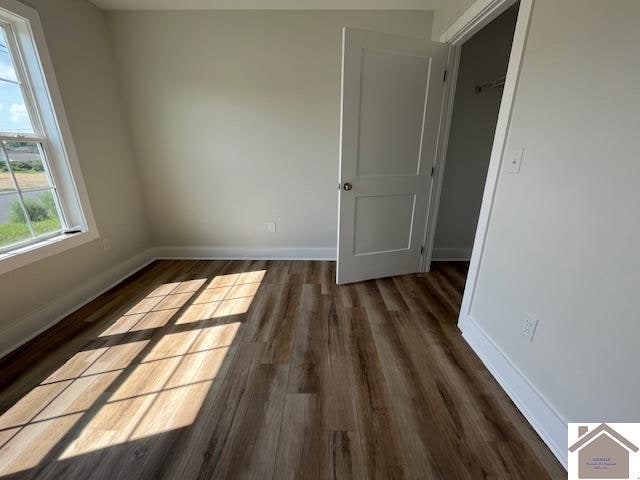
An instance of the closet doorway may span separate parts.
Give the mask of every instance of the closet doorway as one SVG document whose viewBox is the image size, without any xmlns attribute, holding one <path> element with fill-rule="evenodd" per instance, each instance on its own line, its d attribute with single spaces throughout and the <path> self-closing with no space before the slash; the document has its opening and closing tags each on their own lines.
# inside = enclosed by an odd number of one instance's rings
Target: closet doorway
<svg viewBox="0 0 640 480">
<path fill-rule="evenodd" d="M 456 83 L 444 171 L 436 220 L 431 261 L 450 260 L 470 261 L 492 149 L 519 8 L 519 2 L 508 8 L 465 42 L 459 50 L 459 60 L 456 78 L 450 79 Z"/>
</svg>

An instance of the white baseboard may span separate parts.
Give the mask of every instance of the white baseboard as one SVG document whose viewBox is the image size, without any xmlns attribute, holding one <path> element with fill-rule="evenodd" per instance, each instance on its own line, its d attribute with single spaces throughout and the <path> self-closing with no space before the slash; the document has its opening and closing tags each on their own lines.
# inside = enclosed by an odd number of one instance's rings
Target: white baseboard
<svg viewBox="0 0 640 480">
<path fill-rule="evenodd" d="M 11 342 L 10 346 L 0 342 L 1 354 L 1 358 L 51 327 L 69 315 L 155 260 L 153 249 L 149 249 L 84 282 L 51 302 L 21 317 L 0 331 L 0 338 L 8 343 Z"/>
<path fill-rule="evenodd" d="M 250 248 L 228 247 L 155 247 L 154 254 L 157 259 L 189 259 L 222 260 L 240 260 L 244 259 L 261 260 L 336 260 L 336 248 L 281 248 L 277 247 L 269 248 Z"/>
<path fill-rule="evenodd" d="M 471 257 L 472 249 L 471 247 L 467 248 L 438 248 L 434 247 L 432 255 L 432 261 L 469 261 Z"/>
<path fill-rule="evenodd" d="M 460 318 L 459 327 L 464 338 L 480 358 L 489 371 L 499 383 L 520 411 L 535 430 L 543 441 L 566 469 L 567 465 L 567 421 L 561 416 L 493 341 L 476 321 L 470 317 Z"/>
</svg>

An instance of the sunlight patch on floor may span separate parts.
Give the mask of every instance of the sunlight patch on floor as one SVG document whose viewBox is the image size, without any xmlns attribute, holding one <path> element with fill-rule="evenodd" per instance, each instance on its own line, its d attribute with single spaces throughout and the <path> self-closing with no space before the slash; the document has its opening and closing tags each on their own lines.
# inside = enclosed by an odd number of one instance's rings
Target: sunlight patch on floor
<svg viewBox="0 0 640 480">
<path fill-rule="evenodd" d="M 114 321 L 84 350 L 77 353 L 0 417 L 0 476 L 33 468 L 53 451 L 58 451 L 58 460 L 67 459 L 90 452 L 188 426 L 195 421 L 230 352 L 235 350 L 233 344 L 242 324 L 236 316 L 247 312 L 267 271 L 259 271 L 215 276 L 212 280 L 202 278 L 160 285 Z"/>
</svg>

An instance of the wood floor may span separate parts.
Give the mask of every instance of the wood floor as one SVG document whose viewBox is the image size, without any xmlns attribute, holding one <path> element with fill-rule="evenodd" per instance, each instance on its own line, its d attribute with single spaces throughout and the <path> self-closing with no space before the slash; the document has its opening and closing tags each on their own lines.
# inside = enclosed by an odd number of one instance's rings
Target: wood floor
<svg viewBox="0 0 640 480">
<path fill-rule="evenodd" d="M 234 261 L 158 261 L 111 290 L 0 362 L 0 478 L 109 478 L 321 479 L 336 478 L 466 478 L 527 479 L 566 478 L 565 472 L 461 337 L 455 325 L 465 278 L 466 264 L 438 263 L 432 272 L 337 287 L 334 262 Z"/>
</svg>

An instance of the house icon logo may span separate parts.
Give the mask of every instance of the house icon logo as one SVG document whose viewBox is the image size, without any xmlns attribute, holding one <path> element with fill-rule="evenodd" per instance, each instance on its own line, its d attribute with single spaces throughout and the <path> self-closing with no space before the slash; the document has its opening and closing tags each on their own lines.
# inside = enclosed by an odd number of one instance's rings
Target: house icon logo
<svg viewBox="0 0 640 480">
<path fill-rule="evenodd" d="M 640 424 L 569 424 L 569 479 L 619 479 L 640 480 L 640 460 L 637 454 L 640 448 L 630 440 L 637 442 L 640 440 Z"/>
</svg>

